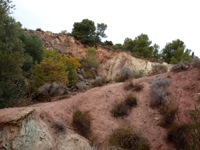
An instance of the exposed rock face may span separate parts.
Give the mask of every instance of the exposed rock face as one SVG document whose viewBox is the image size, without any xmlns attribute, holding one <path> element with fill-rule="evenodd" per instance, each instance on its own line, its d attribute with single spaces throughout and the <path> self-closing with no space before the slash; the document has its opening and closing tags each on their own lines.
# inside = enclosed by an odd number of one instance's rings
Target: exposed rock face
<svg viewBox="0 0 200 150">
<path fill-rule="evenodd" d="M 85 148 L 89 150 L 91 150 L 91 148 L 87 142 L 79 137 L 78 135 L 72 135 L 67 129 L 66 132 L 60 133 L 56 132 L 55 129 L 52 128 L 52 124 L 54 120 L 47 114 L 49 113 L 39 110 L 37 110 L 33 108 L 25 108 L 25 109 L 18 111 L 14 111 L 9 114 L 1 115 L 0 122 L 0 150 L 56 150 L 85 150 Z"/>
<path fill-rule="evenodd" d="M 155 62 L 151 62 L 147 60 L 143 59 L 136 58 L 127 53 L 124 52 L 120 53 L 111 59 L 103 61 L 98 70 L 99 74 L 103 76 L 107 76 L 107 79 L 114 78 L 118 72 L 119 74 L 120 72 L 123 67 L 127 67 L 131 69 L 132 71 L 135 70 L 141 70 L 147 73 L 151 70 L 152 66 L 152 65 L 156 64 Z M 173 66 L 165 63 L 162 64 L 165 65 L 168 67 L 168 70 Z"/>
<path fill-rule="evenodd" d="M 56 34 L 50 32 L 36 31 L 27 31 L 27 33 L 35 33 L 40 37 L 42 38 L 44 45 L 45 49 L 50 50 L 57 50 L 61 52 L 62 53 L 71 53 L 75 56 L 80 59 L 86 56 L 89 46 L 83 44 L 75 39 L 74 37 L 66 35 Z M 98 47 L 96 48 L 98 56 L 100 60 L 100 61 L 105 60 L 111 58 L 116 55 L 117 55 L 117 52 L 114 52 L 110 50 L 108 50 L 102 47 Z"/>
<path fill-rule="evenodd" d="M 114 78 L 116 74 L 116 73 L 120 73 L 121 69 L 124 67 L 128 67 L 132 70 L 142 70 L 146 73 L 147 73 L 151 70 L 151 66 L 156 63 L 155 62 L 151 62 L 147 60 L 138 58 L 136 58 L 127 53 L 123 52 L 118 53 L 111 50 L 106 49 L 102 47 L 96 47 L 97 53 L 99 60 L 103 62 L 100 66 L 100 69 L 98 70 L 99 74 L 103 76 L 107 76 L 107 79 Z M 45 49 L 50 50 L 57 50 L 61 53 L 70 53 L 77 57 L 77 58 L 81 59 L 86 57 L 89 46 L 85 45 L 78 41 L 72 36 L 68 35 L 55 34 L 50 32 L 36 31 L 27 31 L 27 33 L 35 33 L 40 37 L 42 38 L 44 45 Z M 168 68 L 169 69 L 173 66 L 171 65 L 167 65 L 169 64 L 164 63 Z"/>
</svg>

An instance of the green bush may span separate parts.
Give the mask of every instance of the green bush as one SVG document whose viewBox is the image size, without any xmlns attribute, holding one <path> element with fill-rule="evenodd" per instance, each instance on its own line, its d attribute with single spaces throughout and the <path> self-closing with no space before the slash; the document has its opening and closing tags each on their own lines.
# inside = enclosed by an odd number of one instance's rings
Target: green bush
<svg viewBox="0 0 200 150">
<path fill-rule="evenodd" d="M 76 109 L 73 113 L 73 120 L 72 125 L 76 130 L 79 134 L 87 138 L 89 138 L 90 134 L 91 134 L 91 124 L 92 118 L 89 113 L 89 111 L 87 111 L 83 112 L 78 109 Z"/>
<path fill-rule="evenodd" d="M 130 128 L 121 128 L 115 129 L 112 133 L 109 138 L 109 145 L 116 146 L 124 149 L 131 150 L 150 150 L 151 148 L 149 143 L 141 134 L 141 133 L 135 131 L 133 128 L 129 127 Z"/>
<path fill-rule="evenodd" d="M 43 84 L 48 83 L 59 82 L 65 85 L 68 83 L 68 77 L 67 66 L 62 62 L 56 62 L 51 59 L 53 58 L 45 58 L 41 63 L 37 65 L 35 70 L 33 72 L 34 76 L 33 80 L 35 81 L 35 86 L 38 87 L 42 86 Z"/>
<path fill-rule="evenodd" d="M 94 48 L 88 48 L 88 52 L 86 58 L 83 63 L 85 63 L 87 67 L 87 68 L 91 69 L 93 67 L 97 70 L 100 64 L 100 61 L 98 60 L 98 56 L 96 52 L 96 49 Z"/>
</svg>

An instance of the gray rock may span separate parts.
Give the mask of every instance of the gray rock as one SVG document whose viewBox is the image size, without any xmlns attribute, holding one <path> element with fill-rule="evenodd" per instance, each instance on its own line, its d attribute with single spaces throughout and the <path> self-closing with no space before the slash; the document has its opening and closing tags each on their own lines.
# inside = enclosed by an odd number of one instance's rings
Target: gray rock
<svg viewBox="0 0 200 150">
<path fill-rule="evenodd" d="M 79 80 L 82 81 L 84 80 L 84 77 L 80 74 L 78 74 Z"/>
</svg>

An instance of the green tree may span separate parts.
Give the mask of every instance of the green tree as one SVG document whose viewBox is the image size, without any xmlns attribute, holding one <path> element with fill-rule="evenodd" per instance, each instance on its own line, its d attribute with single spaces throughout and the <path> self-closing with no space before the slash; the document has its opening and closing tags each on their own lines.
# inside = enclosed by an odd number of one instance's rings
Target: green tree
<svg viewBox="0 0 200 150">
<path fill-rule="evenodd" d="M 155 44 L 154 44 L 152 53 L 152 57 L 158 59 L 159 60 L 161 56 L 159 53 L 159 45 Z"/>
<path fill-rule="evenodd" d="M 154 47 L 150 46 L 152 42 L 149 40 L 148 35 L 144 34 L 139 35 L 138 37 L 136 37 L 134 41 L 135 45 L 132 50 L 132 52 L 139 56 L 142 56 L 146 58 L 147 57 L 151 57 L 152 55 L 153 48 Z"/>
<path fill-rule="evenodd" d="M 86 44 L 95 44 L 94 38 L 95 36 L 95 32 L 96 28 L 93 21 L 87 19 L 83 19 L 82 22 L 75 22 L 73 26 L 72 33 L 73 36 L 81 40 L 81 42 L 85 43 Z"/>
<path fill-rule="evenodd" d="M 171 58 L 170 64 L 178 64 L 178 62 L 174 56 Z"/>
<path fill-rule="evenodd" d="M 11 12 L 14 5 L 11 4 L 11 1 L 7 0 L 0 0 L 0 65 L 1 63 L 0 70 L 0 108 L 4 107 L 11 106 L 17 102 L 24 98 L 24 94 L 26 93 L 26 86 L 24 80 L 22 68 L 25 59 L 24 56 L 24 45 L 20 38 L 23 32 L 21 28 L 21 24 L 20 23 L 15 21 L 15 19 L 9 16 Z"/>
<path fill-rule="evenodd" d="M 124 41 L 123 48 L 124 50 L 132 52 L 132 50 L 135 46 L 135 45 L 134 41 L 130 38 L 127 37 Z"/>
<path fill-rule="evenodd" d="M 123 48 L 122 44 L 118 43 L 114 45 L 114 49 L 118 49 L 123 50 Z"/>
<path fill-rule="evenodd" d="M 183 61 L 191 61 L 192 57 L 193 55 L 194 57 L 194 53 L 193 52 L 191 56 L 190 54 L 191 50 L 187 49 L 184 48 L 186 47 L 184 43 L 184 42 L 179 39 L 175 40 L 170 43 L 167 43 L 165 47 L 162 51 L 163 60 L 168 63 L 170 63 L 173 56 L 178 62 Z"/>
<path fill-rule="evenodd" d="M 103 23 L 99 24 L 98 22 L 97 27 L 96 29 L 94 22 L 92 20 L 84 19 L 83 18 L 82 22 L 75 22 L 73 26 L 72 33 L 73 36 L 79 39 L 82 43 L 87 44 L 93 46 L 91 45 L 96 45 L 101 43 L 101 39 L 107 37 L 105 33 L 106 28 L 107 30 L 107 25 Z"/>
<path fill-rule="evenodd" d="M 23 72 L 21 67 L 23 64 L 23 60 L 20 53 L 19 52 L 15 52 L 11 53 L 4 51 L 0 51 L 0 94 L 0 108 L 11 106 L 24 98 L 24 94 L 26 93 L 27 89 L 24 81 Z"/>
</svg>

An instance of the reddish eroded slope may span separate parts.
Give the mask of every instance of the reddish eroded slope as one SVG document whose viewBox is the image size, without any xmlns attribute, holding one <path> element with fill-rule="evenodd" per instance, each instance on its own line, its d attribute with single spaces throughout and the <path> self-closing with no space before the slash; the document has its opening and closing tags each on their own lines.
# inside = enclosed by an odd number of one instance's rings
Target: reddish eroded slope
<svg viewBox="0 0 200 150">
<path fill-rule="evenodd" d="M 142 91 L 140 92 L 125 91 L 123 88 L 125 83 L 120 83 L 112 84 L 101 87 L 94 88 L 89 90 L 84 93 L 79 93 L 79 94 L 68 99 L 64 99 L 59 101 L 48 103 L 42 103 L 30 106 L 28 107 L 33 107 L 39 111 L 45 111 L 49 113 L 55 120 L 62 121 L 67 125 L 65 126 L 71 127 L 72 118 L 73 110 L 78 107 L 81 111 L 90 111 L 91 116 L 93 117 L 92 126 L 92 130 L 94 134 L 98 134 L 100 142 L 102 141 L 110 134 L 112 130 L 117 128 L 121 126 L 134 126 L 138 127 L 141 131 L 149 140 L 151 144 L 153 150 L 164 150 L 168 148 L 175 149 L 172 144 L 166 142 L 165 138 L 167 130 L 157 125 L 161 116 L 159 114 L 157 109 L 153 109 L 149 107 L 149 91 L 152 83 L 154 79 L 158 78 L 168 78 L 171 84 L 168 88 L 169 95 L 167 97 L 170 103 L 179 108 L 179 111 L 175 121 L 178 123 L 191 121 L 189 114 L 188 115 L 189 110 L 194 110 L 196 104 L 198 106 L 197 102 L 200 82 L 200 74 L 198 69 L 190 69 L 190 70 L 177 73 L 169 72 L 167 73 L 139 79 L 134 79 L 133 82 L 139 82 L 143 83 L 144 87 Z M 137 97 L 138 101 L 138 105 L 132 109 L 131 114 L 127 117 L 117 119 L 111 116 L 110 110 L 115 102 L 124 100 L 125 96 L 130 93 L 133 93 Z M 25 109 L 26 107 L 20 108 L 12 108 L 4 109 L 0 110 L 0 121 L 11 113 Z"/>
</svg>

